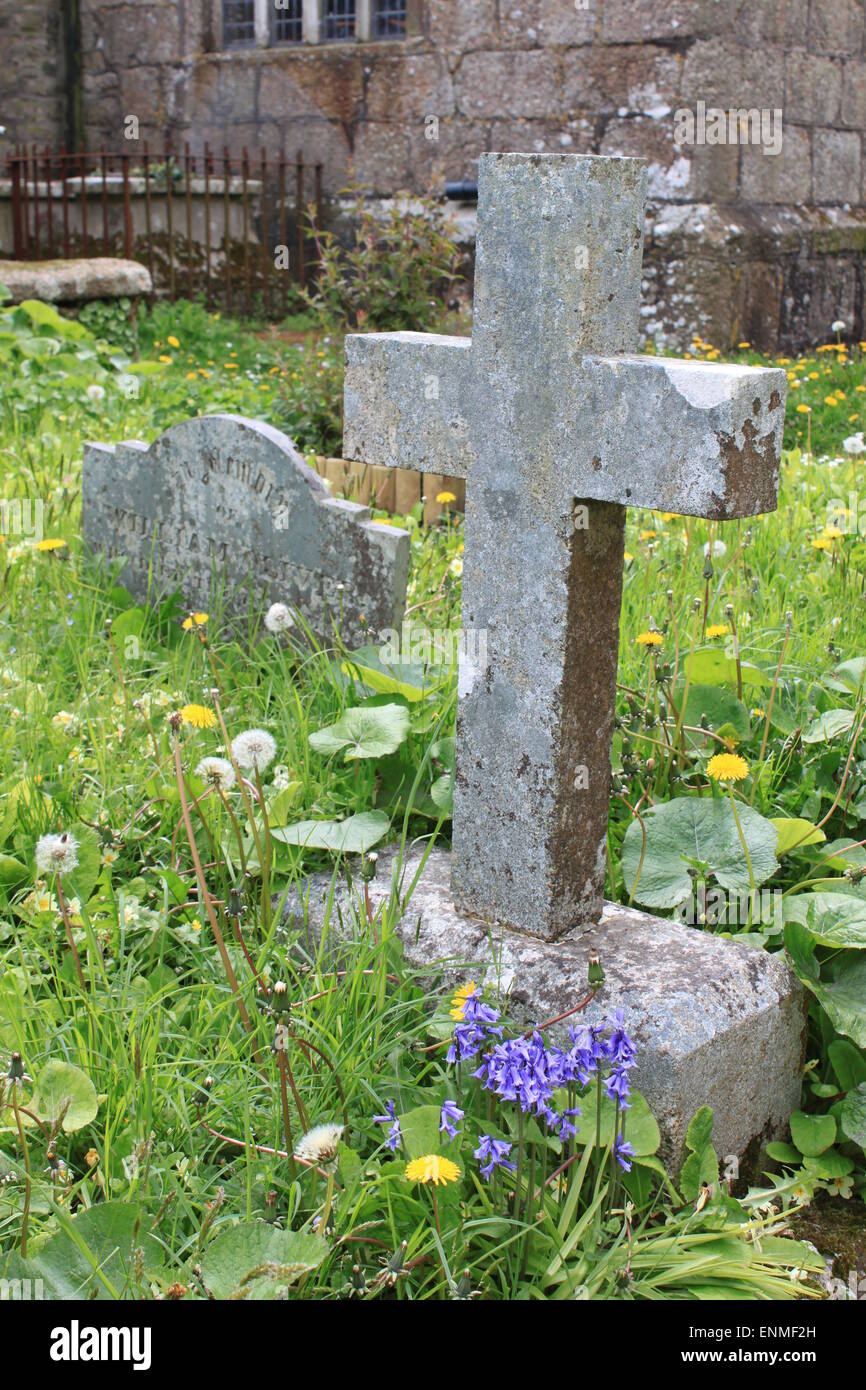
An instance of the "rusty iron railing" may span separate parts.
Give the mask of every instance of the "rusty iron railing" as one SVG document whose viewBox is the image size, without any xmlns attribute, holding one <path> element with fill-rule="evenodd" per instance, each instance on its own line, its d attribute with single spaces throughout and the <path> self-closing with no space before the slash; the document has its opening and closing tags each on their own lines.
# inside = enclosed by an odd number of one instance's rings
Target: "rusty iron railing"
<svg viewBox="0 0 866 1390">
<path fill-rule="evenodd" d="M 209 308 L 219 303 L 237 313 L 285 316 L 292 284 L 302 288 L 314 270 L 314 229 L 323 226 L 323 165 L 306 165 L 301 150 L 290 160 L 282 150 L 277 157 L 243 151 L 237 158 L 225 146 L 220 154 L 205 144 L 202 154 L 193 154 L 187 142 L 178 154 L 167 139 L 159 157 L 143 142 L 142 153 L 86 151 L 19 146 L 7 158 L 7 192 L 11 195 L 13 259 L 29 260 L 119 255 L 146 263 L 154 283 L 154 297 L 203 296 Z M 284 252 L 277 270 L 276 250 Z"/>
</svg>

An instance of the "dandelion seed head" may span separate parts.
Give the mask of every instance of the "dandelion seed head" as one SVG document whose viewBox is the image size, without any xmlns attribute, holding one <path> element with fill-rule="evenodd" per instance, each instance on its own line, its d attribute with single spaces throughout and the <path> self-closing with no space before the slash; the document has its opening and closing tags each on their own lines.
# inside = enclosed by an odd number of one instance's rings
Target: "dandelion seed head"
<svg viewBox="0 0 866 1390">
<path fill-rule="evenodd" d="M 232 753 L 235 761 L 239 767 L 260 772 L 266 769 L 276 756 L 276 743 L 272 736 L 266 731 L 259 729 L 251 729 L 238 735 L 232 742 Z"/>
<path fill-rule="evenodd" d="M 37 842 L 35 851 L 36 865 L 40 872 L 62 874 L 71 871 L 78 863 L 78 842 L 70 833 L 44 835 Z"/>
<path fill-rule="evenodd" d="M 234 786 L 236 780 L 234 768 L 228 760 L 220 757 L 212 756 L 201 760 L 195 771 L 195 775 L 202 780 L 212 783 L 225 793 Z"/>
</svg>

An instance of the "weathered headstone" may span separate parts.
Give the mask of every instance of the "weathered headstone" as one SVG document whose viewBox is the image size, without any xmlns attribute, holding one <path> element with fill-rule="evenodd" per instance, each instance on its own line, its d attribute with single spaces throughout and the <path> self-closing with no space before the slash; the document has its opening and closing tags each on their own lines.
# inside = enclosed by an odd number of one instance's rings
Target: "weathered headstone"
<svg viewBox="0 0 866 1390">
<path fill-rule="evenodd" d="M 369 463 L 466 477 L 463 626 L 486 639 L 461 645 L 452 858 L 436 850 L 408 912 L 404 945 L 411 959 L 488 960 L 491 980 L 504 976 L 528 1022 L 565 1012 L 585 989 L 589 951 L 600 950 L 608 980 L 589 1017 L 622 1004 L 640 1048 L 639 1083 L 658 1112 L 669 1157 L 679 1157 L 686 1124 L 699 1104 L 713 1104 L 722 1153 L 742 1154 L 751 1140 L 783 1124 L 799 1096 L 804 1017 L 801 991 L 783 961 L 704 933 L 603 902 L 626 505 L 725 519 L 775 508 L 786 384 L 785 372 L 636 356 L 646 174 L 643 160 L 500 153 L 480 158 L 474 333 L 471 339 L 409 333 L 356 335 L 347 338 L 344 455 Z M 465 651 L 488 653 L 484 664 L 463 658 Z"/>
<path fill-rule="evenodd" d="M 285 435 L 267 424 L 225 414 L 195 418 L 173 427 L 148 446 L 135 440 L 112 446 L 89 444 L 85 449 L 83 475 L 83 526 L 86 543 L 109 558 L 126 557 L 120 580 L 140 599 L 178 590 L 192 608 L 208 608 L 216 592 L 224 592 L 230 611 L 245 612 L 249 606 L 281 601 L 297 609 L 320 640 L 331 642 L 335 623 L 349 646 L 367 641 L 370 632 L 400 624 L 405 601 L 409 548 L 406 532 L 372 521 L 367 507 L 334 498 Z"/>
</svg>

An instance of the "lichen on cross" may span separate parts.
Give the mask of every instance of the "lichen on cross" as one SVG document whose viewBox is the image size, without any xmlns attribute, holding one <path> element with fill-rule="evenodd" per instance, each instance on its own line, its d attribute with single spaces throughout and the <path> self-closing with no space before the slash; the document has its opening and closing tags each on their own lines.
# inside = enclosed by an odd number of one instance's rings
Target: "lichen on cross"
<svg viewBox="0 0 866 1390">
<path fill-rule="evenodd" d="M 786 387 L 784 371 L 637 355 L 646 171 L 642 160 L 510 153 L 481 156 L 472 339 L 406 332 L 347 337 L 343 453 L 348 459 L 467 478 L 462 627 L 487 639 L 463 644 L 460 667 L 453 831 L 452 892 L 464 911 L 549 940 L 598 921 L 602 910 L 623 565 L 625 508 L 631 505 L 723 520 L 775 509 Z"/>
</svg>

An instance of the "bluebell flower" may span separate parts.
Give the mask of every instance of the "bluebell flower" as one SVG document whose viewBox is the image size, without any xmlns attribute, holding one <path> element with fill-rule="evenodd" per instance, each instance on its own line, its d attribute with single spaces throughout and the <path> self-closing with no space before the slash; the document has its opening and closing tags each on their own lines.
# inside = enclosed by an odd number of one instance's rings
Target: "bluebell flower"
<svg viewBox="0 0 866 1390">
<path fill-rule="evenodd" d="M 634 1061 L 636 1053 L 636 1048 L 634 1043 L 626 1032 L 624 1026 L 624 1013 L 622 1008 L 607 1018 L 607 1026 L 611 1031 L 611 1035 L 607 1041 L 606 1048 L 607 1057 L 613 1066 L 631 1065 Z"/>
<path fill-rule="evenodd" d="M 477 995 L 469 995 L 466 1000 L 463 1011 L 463 1021 L 456 1024 L 452 1041 L 445 1059 L 449 1064 L 472 1058 L 477 1055 L 483 1045 L 492 1036 L 501 1038 L 503 1031 L 502 1025 L 496 1025 L 501 1013 L 488 1005 L 485 1005 Z"/>
<path fill-rule="evenodd" d="M 395 1103 L 392 1099 L 386 1103 L 386 1114 L 373 1117 L 373 1122 L 390 1126 L 385 1142 L 391 1153 L 395 1152 L 401 1143 L 402 1137 L 400 1126 L 400 1122 L 395 1113 Z"/>
<path fill-rule="evenodd" d="M 634 1152 L 633 1147 L 630 1142 L 626 1141 L 622 1135 L 617 1135 L 614 1146 L 614 1150 L 617 1161 L 625 1172 L 630 1172 L 632 1165 L 631 1160 L 634 1156 Z"/>
<path fill-rule="evenodd" d="M 450 1142 L 457 1136 L 456 1124 L 464 1117 L 465 1112 L 457 1106 L 455 1101 L 447 1100 L 441 1105 L 439 1133 L 446 1132 Z"/>
<path fill-rule="evenodd" d="M 626 1103 L 630 1095 L 629 1066 L 620 1066 L 612 1071 L 604 1083 L 605 1093 L 610 1100 L 619 1100 L 621 1108 L 627 1108 Z"/>
<path fill-rule="evenodd" d="M 507 1156 L 511 1151 L 513 1147 L 512 1143 L 495 1139 L 488 1135 L 479 1135 L 479 1146 L 474 1152 L 474 1157 L 483 1162 L 479 1172 L 488 1182 L 495 1167 L 501 1167 L 512 1172 L 516 1172 L 516 1163 L 508 1161 Z"/>
</svg>

